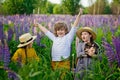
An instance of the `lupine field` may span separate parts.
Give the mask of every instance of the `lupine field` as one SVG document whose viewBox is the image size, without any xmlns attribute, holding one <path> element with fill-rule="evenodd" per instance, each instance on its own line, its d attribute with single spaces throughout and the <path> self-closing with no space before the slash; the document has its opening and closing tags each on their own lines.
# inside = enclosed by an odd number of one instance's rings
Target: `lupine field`
<svg viewBox="0 0 120 80">
<path fill-rule="evenodd" d="M 66 75 L 64 76 L 64 80 L 74 80 L 74 74 L 76 59 L 76 50 L 75 43 L 76 39 L 74 37 L 74 41 L 72 42 L 71 51 L 70 61 L 71 65 L 71 71 L 67 71 L 64 69 L 60 69 L 53 71 L 50 64 L 51 64 L 51 56 L 50 52 L 51 52 L 52 41 L 47 38 L 40 30 L 36 28 L 33 24 L 37 21 L 46 27 L 51 31 L 53 31 L 53 27 L 55 22 L 59 21 L 63 21 L 67 23 L 69 30 L 76 17 L 77 16 L 65 15 L 39 15 L 33 14 L 35 15 L 22 15 L 4 16 L 0 16 L 0 80 L 60 80 L 60 75 L 64 72 L 66 72 Z M 96 42 L 99 44 L 100 50 L 100 51 L 97 58 L 95 58 L 94 64 L 90 65 L 92 66 L 92 70 L 87 71 L 87 75 L 84 78 L 84 80 L 120 80 L 120 16 L 110 15 L 82 15 L 79 23 L 79 27 L 89 26 L 90 27 L 96 32 L 97 36 Z M 19 43 L 18 39 L 21 34 L 25 33 L 29 32 L 33 35 L 37 35 L 37 39 L 34 42 L 33 46 L 35 49 L 40 59 L 40 62 L 32 61 L 27 64 L 23 66 L 19 63 L 12 63 L 11 58 L 16 50 L 17 50 L 17 46 Z"/>
</svg>

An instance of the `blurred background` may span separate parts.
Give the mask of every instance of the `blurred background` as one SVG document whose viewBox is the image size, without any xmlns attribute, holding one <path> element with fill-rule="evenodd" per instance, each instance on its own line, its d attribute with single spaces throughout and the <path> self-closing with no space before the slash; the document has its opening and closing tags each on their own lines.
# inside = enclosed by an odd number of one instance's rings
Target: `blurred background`
<svg viewBox="0 0 120 80">
<path fill-rule="evenodd" d="M 67 14 L 74 15 L 78 13 L 80 7 L 84 9 L 84 14 L 95 14 L 93 15 L 98 14 L 114 14 L 119 15 L 120 13 L 120 0 L 0 0 L 0 13 L 1 15 L 5 15 L 22 14 Z"/>
</svg>

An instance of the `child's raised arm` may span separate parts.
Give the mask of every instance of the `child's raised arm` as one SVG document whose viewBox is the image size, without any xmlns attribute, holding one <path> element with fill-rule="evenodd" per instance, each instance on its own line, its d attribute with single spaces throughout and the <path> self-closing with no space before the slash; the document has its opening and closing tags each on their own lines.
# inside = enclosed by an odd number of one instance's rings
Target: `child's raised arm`
<svg viewBox="0 0 120 80">
<path fill-rule="evenodd" d="M 80 8 L 79 14 L 77 16 L 75 21 L 73 25 L 75 27 L 77 27 L 80 19 L 80 17 L 82 13 L 82 9 Z"/>
<path fill-rule="evenodd" d="M 47 29 L 40 24 L 38 23 L 35 24 L 40 28 L 40 30 L 45 33 L 49 30 Z"/>
</svg>

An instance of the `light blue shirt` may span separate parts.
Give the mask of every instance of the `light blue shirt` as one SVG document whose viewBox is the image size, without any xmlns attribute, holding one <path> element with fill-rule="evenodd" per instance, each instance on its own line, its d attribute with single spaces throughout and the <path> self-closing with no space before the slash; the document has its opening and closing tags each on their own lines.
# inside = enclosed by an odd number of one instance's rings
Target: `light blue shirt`
<svg viewBox="0 0 120 80">
<path fill-rule="evenodd" d="M 76 34 L 77 27 L 72 27 L 69 33 L 62 37 L 57 37 L 52 33 L 49 31 L 45 33 L 48 37 L 49 38 L 53 41 L 52 50 L 52 61 L 63 61 L 61 60 L 69 58 L 71 49 L 71 44 L 74 38 L 75 32 Z"/>
</svg>

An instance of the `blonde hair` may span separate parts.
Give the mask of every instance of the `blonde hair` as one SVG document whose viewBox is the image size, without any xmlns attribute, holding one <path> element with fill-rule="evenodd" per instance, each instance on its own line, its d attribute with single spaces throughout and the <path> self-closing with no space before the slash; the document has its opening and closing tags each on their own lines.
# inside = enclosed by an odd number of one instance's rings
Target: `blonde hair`
<svg viewBox="0 0 120 80">
<path fill-rule="evenodd" d="M 68 32 L 68 28 L 66 23 L 62 22 L 58 21 L 60 22 L 55 23 L 54 28 L 54 33 L 56 37 L 58 36 L 57 33 L 58 30 L 63 29 L 65 30 L 65 34 L 69 33 Z"/>
</svg>

